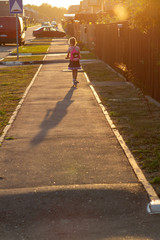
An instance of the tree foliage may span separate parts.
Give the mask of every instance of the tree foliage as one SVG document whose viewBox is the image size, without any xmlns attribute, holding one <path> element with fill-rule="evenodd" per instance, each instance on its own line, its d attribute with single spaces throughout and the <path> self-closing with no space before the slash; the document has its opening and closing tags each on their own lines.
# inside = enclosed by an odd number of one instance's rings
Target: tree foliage
<svg viewBox="0 0 160 240">
<path fill-rule="evenodd" d="M 129 20 L 132 27 L 137 27 L 144 31 L 148 31 L 151 28 L 156 26 L 159 27 L 160 25 L 160 0 L 137 0 L 129 1 L 131 0 L 126 0 L 126 3 L 129 10 L 130 19 Z"/>
<path fill-rule="evenodd" d="M 43 16 L 43 18 L 47 19 L 45 20 L 51 21 L 55 18 L 57 20 L 58 20 L 62 19 L 64 15 L 67 11 L 67 9 L 63 8 L 53 7 L 50 5 L 46 3 L 44 3 L 39 6 L 33 5 L 25 5 L 25 6 L 33 9 L 39 13 L 39 16 Z"/>
<path fill-rule="evenodd" d="M 136 28 L 135 27 L 147 32 L 150 28 L 155 27 L 155 26 L 160 27 L 160 0 L 105 0 L 108 4 L 112 10 L 113 14 L 112 13 L 111 15 L 109 10 L 108 13 L 110 14 L 103 15 L 103 17 L 101 17 L 99 22 L 103 23 L 107 23 L 121 21 L 128 20 L 132 28 Z"/>
</svg>

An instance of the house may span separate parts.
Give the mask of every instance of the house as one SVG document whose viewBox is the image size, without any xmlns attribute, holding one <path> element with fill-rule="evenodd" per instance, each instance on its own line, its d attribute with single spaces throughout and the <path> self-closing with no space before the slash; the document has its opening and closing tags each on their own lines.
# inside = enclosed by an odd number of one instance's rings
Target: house
<svg viewBox="0 0 160 240">
<path fill-rule="evenodd" d="M 80 0 L 80 5 L 74 5 L 70 6 L 68 10 L 68 14 L 75 14 L 75 15 L 74 19 L 79 21 L 82 22 L 91 22 L 93 23 L 97 21 L 97 11 L 98 13 L 101 9 L 101 1 L 103 0 L 82 0 L 81 2 Z"/>
<path fill-rule="evenodd" d="M 0 16 L 13 16 L 13 14 L 10 14 L 9 0 L 0 0 Z"/>
<path fill-rule="evenodd" d="M 80 9 L 80 5 L 71 5 L 68 9 L 68 14 L 74 14 L 78 13 Z"/>
</svg>

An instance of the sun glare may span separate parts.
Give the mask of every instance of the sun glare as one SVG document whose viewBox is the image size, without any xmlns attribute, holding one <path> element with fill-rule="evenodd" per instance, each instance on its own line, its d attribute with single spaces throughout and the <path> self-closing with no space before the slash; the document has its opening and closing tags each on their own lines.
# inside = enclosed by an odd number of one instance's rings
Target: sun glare
<svg viewBox="0 0 160 240">
<path fill-rule="evenodd" d="M 23 4 L 25 5 L 27 4 L 36 5 L 40 6 L 41 4 L 46 3 L 52 6 L 52 7 L 56 6 L 54 7 L 62 7 L 67 8 L 71 5 L 75 5 L 79 4 L 78 5 L 80 4 L 80 0 L 57 0 L 59 1 L 53 0 L 34 0 L 34 2 L 31 0 L 23 0 Z"/>
<path fill-rule="evenodd" d="M 119 4 L 120 5 L 117 5 L 115 6 L 114 11 L 116 15 L 119 19 L 120 21 L 124 21 L 127 20 L 128 16 L 128 12 L 127 12 L 126 8 Z"/>
</svg>

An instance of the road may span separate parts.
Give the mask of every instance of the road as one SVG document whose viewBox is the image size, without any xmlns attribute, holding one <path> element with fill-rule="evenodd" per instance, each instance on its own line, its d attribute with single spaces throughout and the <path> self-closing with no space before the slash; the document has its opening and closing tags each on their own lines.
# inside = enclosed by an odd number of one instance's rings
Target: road
<svg viewBox="0 0 160 240">
<path fill-rule="evenodd" d="M 16 48 L 16 44 L 8 44 L 4 46 L 0 46 L 0 59 L 2 59 L 8 55 L 8 54 Z M 32 36 L 32 34 L 33 30 L 37 28 L 37 26 L 33 26 L 35 27 L 29 27 L 26 32 L 26 36 L 25 40 L 26 44 L 28 43 L 33 39 L 35 38 Z"/>
<path fill-rule="evenodd" d="M 26 32 L 26 36 L 25 41 L 26 44 L 30 42 L 31 40 L 35 38 L 35 37 L 32 36 L 32 34 L 33 30 L 37 29 L 39 26 L 40 25 L 37 26 L 29 27 Z"/>
</svg>

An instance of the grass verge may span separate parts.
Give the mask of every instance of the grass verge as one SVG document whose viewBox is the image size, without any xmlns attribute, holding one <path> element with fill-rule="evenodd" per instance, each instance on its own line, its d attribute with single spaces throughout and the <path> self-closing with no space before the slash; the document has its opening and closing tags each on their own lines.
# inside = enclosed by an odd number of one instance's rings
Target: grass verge
<svg viewBox="0 0 160 240">
<path fill-rule="evenodd" d="M 152 184 L 156 191 L 160 197 L 160 120 L 160 108 L 151 102 L 146 104 L 146 101 L 142 93 L 136 89 L 133 85 L 129 84 L 122 78 L 114 72 L 103 63 L 82 63 L 84 69 L 95 86 L 95 88 L 103 104 L 106 108 L 113 122 L 116 126 L 121 134 L 147 179 Z"/>
<path fill-rule="evenodd" d="M 4 128 L 7 124 L 11 116 L 22 96 L 26 88 L 29 84 L 36 72 L 38 68 L 38 66 L 33 65 L 31 66 L 27 66 L 9 67 L 0 68 L 0 87 L 1 91 L 0 98 L 0 135 L 1 135 Z"/>
<path fill-rule="evenodd" d="M 11 116 L 22 96 L 25 90 L 31 81 L 33 77 L 37 71 L 39 66 L 37 65 L 24 66 L 22 65 L 23 66 L 5 67 L 0 67 L 0 136 L 2 133 L 4 128 L 8 123 L 9 120 Z M 24 46 L 19 48 L 20 53 L 46 53 L 49 47 L 49 44 L 44 46 L 42 45 L 37 46 L 37 45 L 28 46 Z M 20 56 L 18 61 L 28 61 L 41 60 L 45 57 L 43 56 L 28 56 L 24 57 Z M 17 61 L 17 57 L 7 57 L 2 61 Z"/>
<path fill-rule="evenodd" d="M 24 62 L 29 61 L 39 61 L 43 60 L 44 56 L 19 56 L 19 57 L 18 61 L 16 56 L 12 57 L 6 57 L 3 61 L 3 62 L 7 62 L 14 61 L 15 62 L 20 61 Z"/>
<path fill-rule="evenodd" d="M 90 52 L 90 53 L 81 54 L 81 59 L 95 59 L 95 54 Z"/>
<path fill-rule="evenodd" d="M 46 53 L 50 45 L 48 44 L 46 45 L 28 45 L 19 47 L 19 53 Z M 13 53 L 17 53 L 17 50 L 16 50 L 14 51 L 13 52 Z"/>
</svg>

